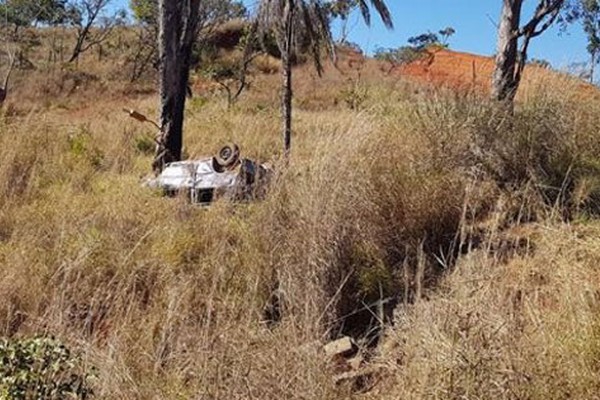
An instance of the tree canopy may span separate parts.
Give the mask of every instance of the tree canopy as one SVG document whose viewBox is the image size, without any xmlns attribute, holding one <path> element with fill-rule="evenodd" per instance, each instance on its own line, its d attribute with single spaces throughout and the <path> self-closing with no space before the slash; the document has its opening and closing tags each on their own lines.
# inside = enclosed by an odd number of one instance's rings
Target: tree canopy
<svg viewBox="0 0 600 400">
<path fill-rule="evenodd" d="M 242 17 L 246 15 L 247 11 L 242 1 L 236 0 L 206 0 L 199 3 L 199 22 L 212 20 L 213 21 L 225 21 L 234 18 Z M 154 25 L 158 23 L 158 0 L 130 0 L 130 6 L 136 20 L 143 23 Z"/>
<path fill-rule="evenodd" d="M 67 0 L 0 0 L 0 11 L 3 20 L 18 26 L 28 26 L 37 23 L 52 25 L 63 23 L 69 18 L 69 4 Z"/>
</svg>

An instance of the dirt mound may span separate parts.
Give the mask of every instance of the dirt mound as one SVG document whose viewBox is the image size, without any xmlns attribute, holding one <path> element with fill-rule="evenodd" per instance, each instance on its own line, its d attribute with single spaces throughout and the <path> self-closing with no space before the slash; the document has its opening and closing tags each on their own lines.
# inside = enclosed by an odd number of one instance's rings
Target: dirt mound
<svg viewBox="0 0 600 400">
<path fill-rule="evenodd" d="M 410 63 L 398 66 L 392 69 L 391 74 L 408 77 L 421 82 L 439 84 L 459 88 L 470 88 L 489 89 L 491 77 L 493 72 L 494 64 L 494 60 L 490 57 L 481 56 L 472 54 L 451 51 L 444 49 L 433 49 L 428 51 L 423 57 Z"/>
<path fill-rule="evenodd" d="M 475 90 L 489 92 L 494 68 L 494 59 L 490 57 L 436 48 L 428 50 L 423 57 L 410 63 L 396 66 L 390 70 L 390 75 L 407 78 L 421 82 L 463 90 Z M 524 85 L 546 79 L 555 80 L 559 78 L 566 78 L 565 74 L 546 68 L 531 65 L 526 67 L 523 81 Z M 575 81 L 581 93 L 598 95 L 598 90 L 593 86 L 581 81 Z"/>
</svg>

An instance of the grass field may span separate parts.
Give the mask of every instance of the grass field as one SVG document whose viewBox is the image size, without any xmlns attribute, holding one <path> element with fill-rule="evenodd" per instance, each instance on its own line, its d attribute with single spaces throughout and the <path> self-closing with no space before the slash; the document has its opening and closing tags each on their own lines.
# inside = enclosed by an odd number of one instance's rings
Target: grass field
<svg viewBox="0 0 600 400">
<path fill-rule="evenodd" d="M 297 69 L 293 148 L 289 169 L 279 162 L 278 74 L 255 73 L 251 89 L 229 110 L 222 95 L 203 88 L 187 103 L 185 149 L 191 158 L 214 153 L 223 142 L 236 141 L 247 156 L 275 164 L 276 176 L 265 200 L 241 205 L 220 201 L 207 208 L 189 205 L 184 198 L 165 198 L 139 184 L 149 172 L 153 149 L 146 136 L 152 130 L 127 119 L 122 106 L 154 115 L 158 103 L 150 83 L 127 85 L 120 56 L 109 53 L 101 62 L 91 53 L 72 71 L 53 64 L 30 71 L 17 70 L 14 90 L 0 117 L 0 328 L 2 337 L 14 339 L 43 335 L 57 337 L 84 358 L 83 367 L 97 370 L 92 385 L 99 399 L 277 399 L 418 398 L 594 399 L 600 388 L 600 242 L 599 205 L 600 103 L 565 76 L 546 74 L 531 76 L 520 95 L 514 118 L 508 118 L 481 94 L 412 82 L 409 77 L 385 75 L 373 61 L 358 67 L 342 63 L 342 72 L 330 69 L 321 80 L 307 66 Z M 321 353 L 320 345 L 343 334 L 353 335 L 376 373 L 367 385 L 334 384 L 335 369 Z M 385 311 L 367 306 L 392 298 Z M 195 88 L 211 87 L 197 77 Z"/>
</svg>

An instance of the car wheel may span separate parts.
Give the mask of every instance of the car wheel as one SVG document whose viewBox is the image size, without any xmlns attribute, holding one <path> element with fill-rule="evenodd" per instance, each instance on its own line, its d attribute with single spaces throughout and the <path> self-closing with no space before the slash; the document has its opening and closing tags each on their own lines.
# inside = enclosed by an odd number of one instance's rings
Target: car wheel
<svg viewBox="0 0 600 400">
<path fill-rule="evenodd" d="M 217 165 L 222 169 L 229 169 L 238 163 L 239 159 L 240 153 L 239 147 L 235 144 L 227 144 L 220 149 L 218 153 L 214 158 Z"/>
</svg>

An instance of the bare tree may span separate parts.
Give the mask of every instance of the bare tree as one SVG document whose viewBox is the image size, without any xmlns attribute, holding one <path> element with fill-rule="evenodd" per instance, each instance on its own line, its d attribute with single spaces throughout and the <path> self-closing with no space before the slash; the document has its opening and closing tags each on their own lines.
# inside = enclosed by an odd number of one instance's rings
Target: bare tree
<svg viewBox="0 0 600 400">
<path fill-rule="evenodd" d="M 153 25 L 144 25 L 137 28 L 136 34 L 136 38 L 133 50 L 129 56 L 128 61 L 131 65 L 130 82 L 135 82 L 141 78 L 151 66 L 157 64 L 156 60 L 158 51 L 156 43 L 156 39 L 158 35 L 156 30 Z"/>
<path fill-rule="evenodd" d="M 154 173 L 159 173 L 167 163 L 180 160 L 183 141 L 182 135 L 187 87 L 194 43 L 197 35 L 200 0 L 184 0 L 180 1 L 166 0 L 159 0 L 159 35 L 158 42 L 159 46 L 160 78 L 160 117 L 161 135 L 158 141 L 153 167 Z"/>
<path fill-rule="evenodd" d="M 566 16 L 563 20 L 564 24 L 580 21 L 587 40 L 587 50 L 590 55 L 589 72 L 587 78 L 593 85 L 595 74 L 595 67 L 600 61 L 598 56 L 600 53 L 600 0 L 570 0 L 566 6 L 567 10 Z"/>
<path fill-rule="evenodd" d="M 93 47 L 102 43 L 107 40 L 114 27 L 118 25 L 122 20 L 121 12 L 108 16 L 104 14 L 112 0 L 73 0 L 69 5 L 67 12 L 70 23 L 76 28 L 77 36 L 76 42 L 69 60 L 70 63 L 78 60 L 80 55 Z"/>
<path fill-rule="evenodd" d="M 228 59 L 218 60 L 214 60 L 206 71 L 207 75 L 216 82 L 227 95 L 228 107 L 231 108 L 237 101 L 245 89 L 249 87 L 251 83 L 248 79 L 249 68 L 251 64 L 262 52 L 257 49 L 256 34 L 258 27 L 258 23 L 252 23 L 241 38 L 238 47 L 238 51 L 242 54 L 232 60 Z"/>
<path fill-rule="evenodd" d="M 512 104 L 519 86 L 527 60 L 527 54 L 530 41 L 544 32 L 556 21 L 566 0 L 539 0 L 533 15 L 527 23 L 521 26 L 521 17 L 524 0 L 503 0 L 503 4 L 498 32 L 496 63 L 492 81 L 492 99 Z"/>
<path fill-rule="evenodd" d="M 259 7 L 258 16 L 259 31 L 264 36 L 273 33 L 277 42 L 277 46 L 281 54 L 282 72 L 281 102 L 282 116 L 282 128 L 284 157 L 288 158 L 291 150 L 292 124 L 292 100 L 293 96 L 292 85 L 292 66 L 294 57 L 301 49 L 307 49 L 311 55 L 318 73 L 322 73 L 321 54 L 325 46 L 334 57 L 334 47 L 329 22 L 329 8 L 328 3 L 321 0 L 262 0 Z M 371 0 L 371 4 L 378 12 L 387 27 L 391 29 L 393 25 L 390 13 L 382 0 Z M 369 6 L 366 0 L 358 0 L 358 6 L 367 24 L 370 24 L 371 17 Z M 336 0 L 342 2 L 351 0 Z"/>
</svg>

